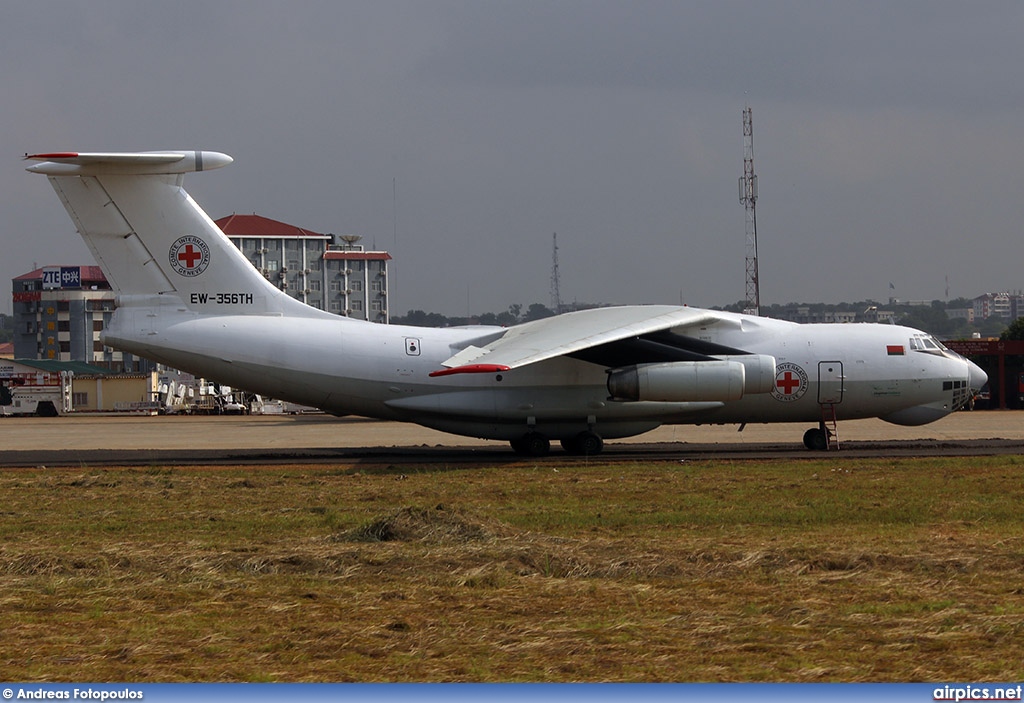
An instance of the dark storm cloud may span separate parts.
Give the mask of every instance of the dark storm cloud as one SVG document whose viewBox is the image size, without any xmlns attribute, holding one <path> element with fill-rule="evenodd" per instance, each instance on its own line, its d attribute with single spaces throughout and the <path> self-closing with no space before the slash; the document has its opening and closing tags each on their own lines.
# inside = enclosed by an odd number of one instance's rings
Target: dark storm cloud
<svg viewBox="0 0 1024 703">
<path fill-rule="evenodd" d="M 490 87 L 499 85 L 571 87 L 576 86 L 626 87 L 725 94 L 741 92 L 757 99 L 811 101 L 856 107 L 911 106 L 974 109 L 979 105 L 1019 107 L 1023 96 L 1015 78 L 1015 48 L 1024 19 L 1024 7 L 1014 3 L 910 3 L 716 2 L 590 2 L 573 4 L 544 2 L 484 3 L 462 6 L 459 21 L 448 24 L 446 46 L 422 64 L 423 73 Z"/>
<path fill-rule="evenodd" d="M 0 274 L 6 281 L 38 264 L 88 263 L 89 257 L 44 179 L 25 173 L 15 156 L 23 151 L 203 148 L 229 152 L 237 162 L 224 171 L 190 176 L 186 185 L 213 216 L 252 211 L 319 231 L 358 234 L 395 254 L 394 313 L 418 306 L 451 314 L 501 309 L 511 303 L 548 302 L 552 231 L 559 233 L 563 298 L 584 301 L 730 303 L 743 295 L 744 216 L 735 192 L 742 165 L 741 109 L 753 106 L 763 298 L 770 302 L 885 298 L 892 279 L 903 298 L 941 298 L 947 273 L 953 296 L 1021 286 L 1018 179 L 1022 8 L 1018 3 L 872 2 L 471 2 L 127 2 L 6 4 L 0 11 L 0 50 L 10 168 L 0 171 L 3 222 Z"/>
</svg>

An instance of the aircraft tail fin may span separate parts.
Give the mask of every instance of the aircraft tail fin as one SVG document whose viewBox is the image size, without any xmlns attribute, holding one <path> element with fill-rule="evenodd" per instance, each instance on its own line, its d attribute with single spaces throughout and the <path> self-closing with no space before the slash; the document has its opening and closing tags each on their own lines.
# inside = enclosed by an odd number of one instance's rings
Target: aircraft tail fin
<svg viewBox="0 0 1024 703">
<path fill-rule="evenodd" d="M 126 302 L 136 296 L 176 295 L 185 306 L 197 312 L 220 314 L 297 314 L 315 317 L 323 313 L 289 297 L 262 276 L 182 187 L 185 173 L 222 167 L 233 161 L 228 155 L 206 151 L 97 153 L 64 152 L 30 155 L 25 158 L 42 161 L 27 170 L 46 175 L 113 288 Z"/>
</svg>

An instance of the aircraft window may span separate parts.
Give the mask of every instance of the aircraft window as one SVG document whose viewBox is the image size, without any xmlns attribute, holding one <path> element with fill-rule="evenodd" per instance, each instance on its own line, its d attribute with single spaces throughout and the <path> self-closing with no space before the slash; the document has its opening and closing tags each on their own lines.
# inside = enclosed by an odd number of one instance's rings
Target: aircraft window
<svg viewBox="0 0 1024 703">
<path fill-rule="evenodd" d="M 934 354 L 942 355 L 948 349 L 935 338 L 930 336 L 916 336 L 911 338 L 909 346 L 911 350 Z"/>
</svg>

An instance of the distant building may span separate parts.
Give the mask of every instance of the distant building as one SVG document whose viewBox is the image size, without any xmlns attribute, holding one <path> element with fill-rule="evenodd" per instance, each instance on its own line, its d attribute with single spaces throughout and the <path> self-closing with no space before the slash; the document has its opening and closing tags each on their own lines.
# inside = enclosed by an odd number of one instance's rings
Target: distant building
<svg viewBox="0 0 1024 703">
<path fill-rule="evenodd" d="M 217 224 L 253 265 L 273 284 L 304 303 L 343 316 L 384 323 L 389 322 L 387 262 L 392 258 L 386 251 L 365 251 L 358 236 L 321 234 L 257 215 L 235 215 L 215 220 Z"/>
<path fill-rule="evenodd" d="M 779 319 L 805 324 L 838 323 L 844 324 L 858 322 L 889 322 L 895 314 L 891 311 L 879 310 L 874 305 L 863 312 L 828 310 L 814 310 L 809 306 L 794 306 L 785 309 L 775 317 Z"/>
<path fill-rule="evenodd" d="M 856 321 L 861 322 L 891 324 L 895 322 L 896 313 L 888 310 L 880 310 L 875 306 L 869 306 L 866 310 L 857 316 Z"/>
<path fill-rule="evenodd" d="M 1019 291 L 1015 293 L 1006 292 L 988 293 L 973 299 L 973 312 L 976 320 L 982 320 L 995 317 L 1007 320 L 1012 320 L 1024 315 L 1024 295 Z"/>
<path fill-rule="evenodd" d="M 118 371 L 150 371 L 153 367 L 152 362 L 105 346 L 99 341 L 100 333 L 109 321 L 115 307 L 115 295 L 98 266 L 47 266 L 13 278 L 14 357 L 20 359 L 37 359 L 59 361 L 80 361 Z"/>
<path fill-rule="evenodd" d="M 974 308 L 955 308 L 957 309 L 947 308 L 946 311 L 947 317 L 952 320 L 957 319 L 963 319 L 969 324 L 974 324 L 975 320 L 975 312 Z"/>
<path fill-rule="evenodd" d="M 49 414 L 37 407 L 40 401 L 53 403 L 53 411 L 125 411 L 155 407 L 152 402 L 156 395 L 156 371 L 128 374 L 112 373 L 106 368 L 82 362 L 33 359 L 0 360 L 0 383 L 7 391 L 0 390 L 0 415 L 30 413 Z"/>
</svg>

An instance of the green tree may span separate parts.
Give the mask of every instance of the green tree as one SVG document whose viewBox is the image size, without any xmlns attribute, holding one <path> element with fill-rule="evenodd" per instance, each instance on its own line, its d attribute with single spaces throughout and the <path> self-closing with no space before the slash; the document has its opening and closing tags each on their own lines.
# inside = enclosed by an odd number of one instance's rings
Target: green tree
<svg viewBox="0 0 1024 703">
<path fill-rule="evenodd" d="M 919 329 L 941 338 L 947 338 L 954 328 L 945 311 L 944 306 L 933 304 L 929 306 L 908 306 L 900 321 L 904 325 Z"/>
<path fill-rule="evenodd" d="M 556 314 L 544 305 L 539 303 L 532 303 L 523 318 L 524 321 L 530 321 L 550 317 Z"/>
<path fill-rule="evenodd" d="M 1001 340 L 1005 341 L 1018 340 L 1016 341 L 1024 340 L 1024 317 L 1018 317 L 1004 330 L 1000 336 Z"/>
<path fill-rule="evenodd" d="M 428 327 L 442 327 L 449 324 L 449 319 L 439 313 L 428 313 L 422 310 L 409 310 L 406 316 L 392 318 L 392 322 L 396 324 L 404 324 L 413 326 Z"/>
<path fill-rule="evenodd" d="M 982 337 L 999 337 L 1006 329 L 1006 325 L 1002 317 L 990 316 L 989 318 L 975 322 L 975 327 Z"/>
</svg>

